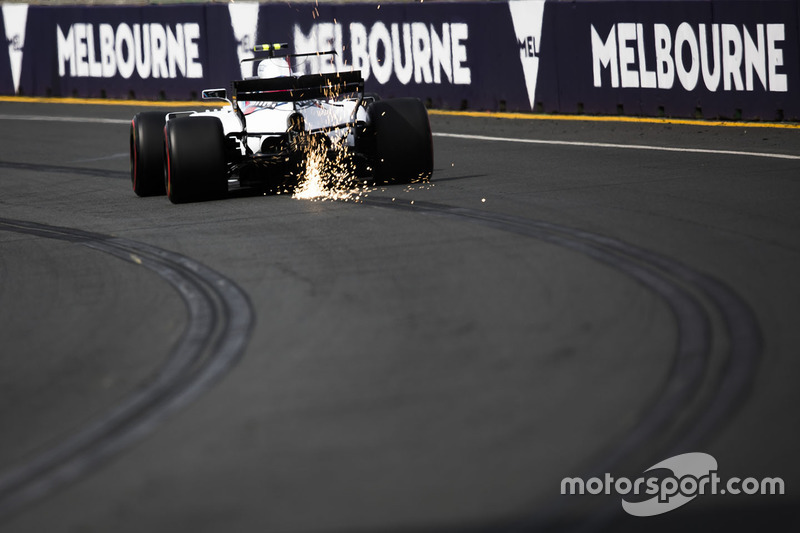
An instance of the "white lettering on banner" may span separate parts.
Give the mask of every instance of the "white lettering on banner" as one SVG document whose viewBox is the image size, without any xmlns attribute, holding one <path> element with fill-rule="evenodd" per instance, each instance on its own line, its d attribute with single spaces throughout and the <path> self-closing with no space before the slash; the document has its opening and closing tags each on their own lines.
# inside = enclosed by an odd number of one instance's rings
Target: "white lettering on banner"
<svg viewBox="0 0 800 533">
<path fill-rule="evenodd" d="M 468 38 L 468 28 L 467 24 L 457 24 L 453 23 L 451 27 L 452 61 L 453 75 L 453 82 L 456 84 L 471 84 L 471 72 L 469 68 L 464 66 L 467 61 L 467 53 L 465 43 Z"/>
<path fill-rule="evenodd" d="M 673 88 L 674 78 L 674 68 L 670 52 L 672 45 L 672 38 L 668 27 L 663 24 L 655 24 L 654 28 L 656 47 L 656 71 L 658 88 L 669 89 Z"/>
<path fill-rule="evenodd" d="M 420 22 L 393 23 L 388 26 L 379 20 L 370 26 L 355 22 L 345 26 L 339 23 L 321 22 L 314 24 L 307 33 L 298 25 L 294 25 L 293 42 L 295 52 L 300 53 L 335 50 L 337 55 L 312 56 L 296 64 L 296 74 L 340 71 L 349 69 L 360 70 L 365 80 L 373 78 L 380 84 L 386 84 L 393 78 L 405 85 L 412 82 L 419 84 L 440 84 L 446 81 L 452 84 L 467 85 L 471 83 L 471 72 L 468 62 L 466 43 L 470 37 L 467 23 L 444 23 L 437 25 Z M 349 43 L 345 37 L 344 28 L 348 30 Z"/>
<path fill-rule="evenodd" d="M 703 78 L 704 83 L 707 89 L 713 92 L 717 89 L 721 75 L 720 62 L 719 25 L 712 25 L 712 32 L 713 68 L 709 70 L 708 50 L 706 28 L 704 23 L 699 26 L 700 32 L 700 41 L 701 57 L 706 59 L 701 61 L 698 59 L 702 66 Z"/>
<path fill-rule="evenodd" d="M 736 90 L 740 91 L 743 90 L 743 84 L 740 69 L 742 61 L 742 39 L 736 27 L 731 24 L 721 24 L 722 34 L 723 70 L 723 84 L 725 92 L 731 90 L 731 82 L 732 80 Z"/>
<path fill-rule="evenodd" d="M 187 60 L 186 69 L 186 78 L 203 78 L 203 69 L 202 65 L 199 61 L 200 54 L 198 41 L 200 40 L 200 25 L 196 24 L 184 24 L 184 43 L 186 51 Z"/>
<path fill-rule="evenodd" d="M 203 67 L 199 60 L 200 25 L 196 23 L 177 24 L 172 26 L 155 23 L 130 25 L 122 23 L 115 27 L 104 23 L 96 27 L 90 23 L 74 23 L 65 31 L 58 24 L 56 28 L 59 73 L 59 77 L 111 78 L 118 74 L 125 79 L 130 78 L 135 71 L 140 78 L 203 78 Z"/>
<path fill-rule="evenodd" d="M 151 66 L 150 32 L 148 24 L 142 28 L 136 24 L 133 26 L 134 38 L 133 48 L 135 57 L 136 67 L 136 71 L 139 77 L 144 79 L 149 77 Z M 141 46 L 137 43 L 141 40 Z"/>
<path fill-rule="evenodd" d="M 114 48 L 107 51 L 111 56 L 111 51 L 114 51 L 116 68 L 121 76 L 126 79 L 130 78 L 135 70 L 136 64 L 135 54 L 131 52 L 135 47 L 134 37 L 131 29 L 128 25 L 123 23 L 118 27 L 114 42 Z M 123 53 L 123 46 L 127 50 L 127 54 Z"/>
<path fill-rule="evenodd" d="M 369 38 L 369 54 L 371 67 L 377 81 L 382 84 L 387 83 L 391 77 L 393 68 L 392 55 L 391 36 L 385 25 L 381 22 L 378 22 L 373 25 Z M 380 59 L 379 46 L 383 48 L 382 60 Z M 295 34 L 298 34 L 296 29 Z"/>
<path fill-rule="evenodd" d="M 753 91 L 753 73 L 757 74 L 763 87 L 767 85 L 766 66 L 763 61 L 756 61 L 755 58 L 763 56 L 762 50 L 764 50 L 764 29 L 763 25 L 758 25 L 756 29 L 756 41 L 754 42 L 753 38 L 745 27 L 743 33 L 745 50 L 744 55 L 746 63 L 745 67 L 746 87 L 748 91 Z"/>
<path fill-rule="evenodd" d="M 602 87 L 601 77 L 603 68 L 609 68 L 611 75 L 611 87 L 615 88 L 619 87 L 619 72 L 617 58 L 617 53 L 615 31 L 616 26 L 612 26 L 611 30 L 605 42 L 601 38 L 592 24 L 591 29 L 591 37 L 593 60 L 593 78 L 595 87 Z"/>
<path fill-rule="evenodd" d="M 783 24 L 767 24 L 767 53 L 769 57 L 768 68 L 769 68 L 768 75 L 770 89 L 775 92 L 788 92 L 787 76 L 776 72 L 777 67 L 783 66 L 783 51 L 777 47 L 777 42 L 785 40 L 785 28 Z"/>
<path fill-rule="evenodd" d="M 443 24 L 441 31 L 441 39 L 431 25 L 430 31 L 433 79 L 433 83 L 439 84 L 443 81 L 441 75 L 443 71 L 449 84 L 453 82 L 452 67 L 452 54 L 450 30 L 449 24 Z"/>
<path fill-rule="evenodd" d="M 102 24 L 99 26 L 100 44 L 100 61 L 102 72 L 102 77 L 106 78 L 113 77 L 116 73 L 117 69 L 114 51 L 115 39 L 113 27 L 108 24 Z"/>
<path fill-rule="evenodd" d="M 642 88 L 656 88 L 656 71 L 648 71 L 645 59 L 644 46 L 644 38 L 637 38 L 637 50 L 638 56 L 641 60 L 639 66 L 640 83 Z M 637 36 L 643 36 L 643 24 L 637 24 Z"/>
<path fill-rule="evenodd" d="M 391 26 L 393 49 L 392 47 L 395 67 L 394 71 L 398 80 L 404 85 L 408 84 L 411 79 L 413 66 L 412 59 L 410 37 L 410 24 L 402 24 L 402 38 L 400 37 L 399 24 L 393 23 Z M 404 45 L 401 53 L 401 42 Z M 403 57 L 405 57 L 405 64 L 403 64 Z"/>
<path fill-rule="evenodd" d="M 635 48 L 627 43 L 635 42 L 637 38 L 636 31 L 636 25 L 632 23 L 621 23 L 617 25 L 617 32 L 619 56 L 620 79 L 623 88 L 634 87 L 639 87 L 639 82 L 638 69 L 629 69 L 628 66 L 635 64 Z"/>
<path fill-rule="evenodd" d="M 88 77 L 89 71 L 87 58 L 88 54 L 88 48 L 86 42 L 86 28 L 84 24 L 75 24 L 74 26 L 75 38 L 74 36 L 75 61 L 77 65 L 77 76 L 82 77 Z"/>
<path fill-rule="evenodd" d="M 163 26 L 157 24 L 150 26 L 152 57 L 151 77 L 155 78 L 168 78 L 167 64 L 166 36 Z"/>
<path fill-rule="evenodd" d="M 431 48 L 432 46 L 427 26 L 423 23 L 416 22 L 411 25 L 413 57 L 415 58 L 414 65 L 414 82 L 418 84 L 422 83 L 431 84 L 433 80 L 431 69 Z"/>
<path fill-rule="evenodd" d="M 759 88 L 769 92 L 788 92 L 788 75 L 783 71 L 784 61 L 785 25 L 781 23 L 763 24 L 750 25 L 720 24 L 698 24 L 694 26 L 687 22 L 681 23 L 674 32 L 665 24 L 653 24 L 648 35 L 644 24 L 620 22 L 611 26 L 604 38 L 594 25 L 590 25 L 592 56 L 593 86 L 599 88 L 609 84 L 613 88 L 648 88 L 670 90 L 676 85 L 690 92 L 699 86 L 700 80 L 707 91 L 753 91 Z M 649 57 L 655 57 L 655 71 L 648 70 L 647 63 Z"/>
<path fill-rule="evenodd" d="M 352 65 L 354 70 L 360 70 L 364 78 L 370 77 L 370 59 L 368 49 L 369 37 L 366 28 L 363 24 L 355 23 L 350 23 L 349 28 L 351 43 L 351 51 Z"/>
<path fill-rule="evenodd" d="M 688 91 L 692 91 L 696 87 L 699 77 L 700 66 L 698 61 L 699 55 L 698 42 L 689 24 L 684 22 L 679 25 L 675 35 L 675 65 L 676 73 L 682 86 Z M 684 62 L 684 47 L 689 46 L 689 56 L 691 60 L 688 68 Z"/>
</svg>

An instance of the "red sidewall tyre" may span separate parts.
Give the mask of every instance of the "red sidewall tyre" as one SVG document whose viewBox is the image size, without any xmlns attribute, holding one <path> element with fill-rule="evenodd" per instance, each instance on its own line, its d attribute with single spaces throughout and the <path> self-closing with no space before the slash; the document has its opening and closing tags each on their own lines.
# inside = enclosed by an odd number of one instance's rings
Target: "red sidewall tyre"
<svg viewBox="0 0 800 533">
<path fill-rule="evenodd" d="M 228 190 L 224 142 L 224 132 L 220 120 L 215 117 L 178 117 L 167 122 L 164 129 L 165 145 L 164 151 L 166 160 L 163 177 L 169 199 L 174 203 L 180 203 L 216 199 L 225 196 Z"/>
<path fill-rule="evenodd" d="M 135 115 L 131 123 L 130 142 L 130 159 L 132 187 L 137 196 L 154 196 L 166 194 L 163 177 L 164 155 L 164 136 L 165 112 L 143 112 Z"/>
</svg>

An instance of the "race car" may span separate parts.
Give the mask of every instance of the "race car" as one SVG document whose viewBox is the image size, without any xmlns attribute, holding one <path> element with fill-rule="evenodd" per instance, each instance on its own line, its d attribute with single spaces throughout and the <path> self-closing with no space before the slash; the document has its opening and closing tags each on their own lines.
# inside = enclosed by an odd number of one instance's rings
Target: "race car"
<svg viewBox="0 0 800 533">
<path fill-rule="evenodd" d="M 292 63 L 308 56 L 335 53 L 331 51 L 308 54 L 288 54 L 285 43 L 255 46 L 256 57 L 244 60 L 259 61 L 258 76 L 233 82 L 230 98 L 225 88 L 202 90 L 202 99 L 226 101 L 228 105 L 214 110 L 170 112 L 141 112 L 133 117 L 130 136 L 131 178 L 134 192 L 140 196 L 166 195 L 174 204 L 227 197 L 230 188 L 252 188 L 265 191 L 279 191 L 296 188 L 308 173 L 311 160 L 321 157 L 354 183 L 411 183 L 430 179 L 433 167 L 433 146 L 428 114 L 423 104 L 416 98 L 380 99 L 377 95 L 365 94 L 363 77 L 359 71 L 293 75 Z"/>
</svg>

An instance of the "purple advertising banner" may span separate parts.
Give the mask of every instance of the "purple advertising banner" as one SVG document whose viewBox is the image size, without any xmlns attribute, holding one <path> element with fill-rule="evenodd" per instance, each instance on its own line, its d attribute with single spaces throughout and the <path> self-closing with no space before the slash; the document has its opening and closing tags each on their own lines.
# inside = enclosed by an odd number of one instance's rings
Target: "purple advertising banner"
<svg viewBox="0 0 800 533">
<path fill-rule="evenodd" d="M 32 6 L 28 9 L 23 51 L 19 74 L 14 73 L 14 84 L 21 94 L 59 96 L 102 97 L 132 97 L 186 99 L 197 95 L 205 84 L 227 84 L 236 71 L 235 43 L 228 22 L 226 26 L 220 19 L 227 19 L 227 8 L 218 5 L 196 6 L 133 7 L 60 7 Z"/>
<path fill-rule="evenodd" d="M 798 2 L 794 0 L 719 0 L 637 1 L 585 1 L 548 3 L 545 11 L 539 88 L 536 98 L 543 110 L 573 113 L 580 111 L 611 114 L 722 117 L 726 118 L 795 119 L 800 117 L 799 85 Z"/>
<path fill-rule="evenodd" d="M 507 2 L 466 2 L 367 4 L 260 4 L 253 2 L 167 6 L 51 6 L 2 4 L 2 27 L 9 53 L 0 53 L 0 94 L 193 100 L 203 88 L 228 87 L 233 80 L 270 72 L 270 63 L 248 62 L 254 44 L 284 42 L 294 53 L 334 50 L 337 54 L 294 60 L 294 74 L 356 69 L 362 71 L 368 91 L 390 96 L 416 96 L 435 108 L 559 112 L 774 120 L 800 118 L 800 15 L 797 0 L 511 0 Z"/>
</svg>

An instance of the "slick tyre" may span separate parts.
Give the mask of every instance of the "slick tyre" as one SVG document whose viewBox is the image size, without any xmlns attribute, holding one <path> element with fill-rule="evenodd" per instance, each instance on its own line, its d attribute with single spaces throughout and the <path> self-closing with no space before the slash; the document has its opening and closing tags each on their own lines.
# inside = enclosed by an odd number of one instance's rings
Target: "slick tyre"
<svg viewBox="0 0 800 533">
<path fill-rule="evenodd" d="M 413 183 L 430 179 L 433 169 L 433 148 L 431 130 L 427 112 L 421 101 L 415 98 L 398 98 L 377 101 L 371 104 L 367 110 L 374 137 L 374 154 L 373 167 L 374 177 L 377 182 Z"/>
<path fill-rule="evenodd" d="M 134 116 L 131 124 L 130 141 L 130 155 L 131 177 L 133 190 L 139 197 L 164 195 L 166 191 L 163 177 L 164 155 L 163 143 L 164 143 L 165 112 L 141 112 Z"/>
<path fill-rule="evenodd" d="M 164 178 L 167 194 L 172 203 L 181 203 L 217 199 L 227 195 L 227 181 L 224 145 L 224 134 L 221 122 L 216 117 L 178 117 L 167 122 L 164 132 L 165 143 L 164 148 L 166 162 L 164 166 Z"/>
</svg>

